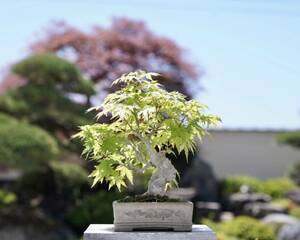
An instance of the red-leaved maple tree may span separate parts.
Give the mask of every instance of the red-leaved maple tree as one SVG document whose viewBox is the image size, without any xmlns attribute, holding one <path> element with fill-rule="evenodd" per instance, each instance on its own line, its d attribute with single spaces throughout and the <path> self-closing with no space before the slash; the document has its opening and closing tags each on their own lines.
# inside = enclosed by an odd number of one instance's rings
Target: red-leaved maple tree
<svg viewBox="0 0 300 240">
<path fill-rule="evenodd" d="M 183 50 L 173 41 L 168 38 L 159 36 L 150 31 L 144 23 L 140 21 L 135 21 L 124 18 L 116 18 L 108 28 L 96 26 L 89 32 L 85 32 L 61 22 L 53 23 L 47 30 L 44 37 L 31 45 L 30 50 L 34 53 L 54 52 L 61 56 L 66 58 L 77 65 L 85 76 L 97 83 L 103 89 L 110 91 L 115 90 L 110 87 L 112 80 L 124 73 L 141 69 L 152 72 L 158 72 L 163 76 L 157 79 L 160 83 L 164 84 L 167 90 L 176 90 L 187 95 L 191 95 L 187 87 L 188 82 L 192 82 L 195 86 L 201 73 L 194 65 L 186 61 Z M 16 79 L 10 76 L 7 80 L 16 82 Z M 9 85 L 5 80 L 3 84 Z"/>
</svg>

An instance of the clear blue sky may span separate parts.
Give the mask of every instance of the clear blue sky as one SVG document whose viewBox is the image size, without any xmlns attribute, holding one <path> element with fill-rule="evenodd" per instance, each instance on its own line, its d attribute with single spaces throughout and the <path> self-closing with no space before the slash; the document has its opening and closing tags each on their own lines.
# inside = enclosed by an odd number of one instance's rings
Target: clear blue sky
<svg viewBox="0 0 300 240">
<path fill-rule="evenodd" d="M 220 115 L 223 119 L 222 127 L 233 128 L 287 128 L 292 129 L 300 127 L 300 0 L 211 0 L 207 1 L 193 0 L 178 1 L 174 0 L 154 1 L 130 0 L 87 0 L 83 1 L 59 0 L 48 1 L 38 0 L 27 0 L 25 1 L 2 1 L 0 12 L 0 66 L 4 66 L 19 59 L 26 53 L 26 47 L 40 35 L 43 28 L 52 20 L 63 20 L 82 29 L 87 30 L 94 25 L 108 25 L 113 16 L 126 16 L 134 19 L 143 20 L 148 24 L 149 28 L 158 34 L 172 38 L 180 45 L 187 49 L 187 58 L 203 67 L 207 74 L 201 79 L 205 91 L 198 94 L 197 98 L 209 106 L 211 111 Z"/>
</svg>

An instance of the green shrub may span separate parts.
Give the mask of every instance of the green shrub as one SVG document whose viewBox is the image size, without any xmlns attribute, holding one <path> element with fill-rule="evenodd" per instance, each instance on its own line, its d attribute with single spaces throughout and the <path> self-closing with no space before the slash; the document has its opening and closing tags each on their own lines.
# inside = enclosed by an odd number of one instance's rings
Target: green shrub
<svg viewBox="0 0 300 240">
<path fill-rule="evenodd" d="M 66 218 L 67 222 L 74 228 L 79 231 L 84 230 L 89 224 L 94 223 L 100 224 L 101 223 L 113 223 L 113 215 L 112 202 L 119 199 L 125 197 L 121 193 L 101 191 L 95 194 L 85 197 L 80 203 L 69 212 Z"/>
<path fill-rule="evenodd" d="M 26 206 L 37 207 L 52 216 L 59 219 L 64 219 L 66 213 L 76 205 L 90 190 L 90 184 L 88 180 L 88 173 L 81 166 L 70 163 L 53 162 L 51 164 L 43 168 L 38 168 L 25 172 L 16 184 L 16 189 L 19 197 Z"/>
<path fill-rule="evenodd" d="M 270 179 L 262 182 L 261 186 L 259 190 L 262 192 L 267 194 L 274 198 L 278 198 L 283 197 L 284 194 L 288 191 L 296 187 L 296 185 L 294 182 L 287 178 L 279 178 L 275 179 Z"/>
<path fill-rule="evenodd" d="M 51 133 L 55 134 L 58 132 L 75 132 L 79 125 L 88 123 L 89 114 L 85 114 L 86 110 L 84 105 L 77 103 L 66 97 L 66 94 L 61 92 L 59 89 L 45 85 L 25 85 L 27 86 L 20 87 L 16 89 L 12 89 L 0 96 L 0 110 L 9 114 L 15 117 L 25 119 L 29 122 L 39 126 Z"/>
<path fill-rule="evenodd" d="M 88 179 L 88 175 L 87 171 L 80 166 L 75 164 L 53 161 L 47 167 L 43 168 L 34 169 L 26 172 L 18 182 L 18 189 L 27 195 L 31 198 L 33 198 L 40 195 L 52 197 L 56 198 L 58 202 L 61 201 L 63 205 L 68 203 L 75 202 L 82 196 L 84 191 L 90 188 L 90 184 Z"/>
<path fill-rule="evenodd" d="M 25 170 L 39 166 L 44 164 L 54 159 L 58 156 L 59 150 L 56 142 L 48 133 L 43 130 L 39 128 L 25 123 L 19 122 L 12 118 L 1 113 L 0 120 L 0 164 L 11 167 L 19 168 Z"/>
<path fill-rule="evenodd" d="M 216 234 L 218 240 L 275 240 L 276 231 L 275 227 L 268 225 L 263 224 L 262 222 L 256 219 L 242 216 L 243 217 L 238 217 L 229 222 L 221 223 L 217 223 L 210 220 L 206 219 L 201 224 L 205 224 L 211 228 Z"/>
<path fill-rule="evenodd" d="M 6 124 L 10 124 L 8 123 L 14 124 L 12 123 L 16 124 L 17 123 L 17 119 L 15 119 L 15 118 L 3 113 L 0 113 L 0 128 L 1 126 L 1 125 Z"/>
<path fill-rule="evenodd" d="M 300 207 L 294 207 L 296 208 L 292 208 L 290 212 L 290 216 L 291 215 L 295 217 L 300 219 Z"/>
<path fill-rule="evenodd" d="M 15 194 L 11 192 L 8 192 L 4 190 L 0 189 L 0 208 L 5 207 L 16 202 L 17 198 Z"/>
<path fill-rule="evenodd" d="M 290 209 L 294 208 L 296 206 L 294 202 L 292 200 L 285 198 L 278 198 L 271 201 L 273 202 L 271 203 L 279 205 L 285 208 Z"/>
<path fill-rule="evenodd" d="M 289 171 L 289 173 L 288 173 L 290 178 L 298 185 L 300 186 L 300 161 L 298 162 L 293 165 L 292 166 Z"/>
<path fill-rule="evenodd" d="M 287 144 L 294 147 L 299 148 L 300 148 L 300 131 L 296 131 L 294 132 L 289 132 L 281 134 L 278 136 L 278 140 L 280 143 Z"/>
<path fill-rule="evenodd" d="M 274 198 L 279 198 L 281 197 L 289 190 L 296 187 L 296 185 L 294 182 L 287 178 L 279 178 L 264 180 L 259 180 L 255 178 L 248 176 L 229 176 L 222 180 L 221 184 L 223 191 L 225 194 L 229 194 L 237 192 L 240 190 L 241 186 L 246 185 L 250 187 L 254 192 L 259 192 L 267 194 Z"/>
<path fill-rule="evenodd" d="M 13 66 L 12 71 L 26 80 L 26 85 L 10 89 L 0 96 L 0 111 L 7 113 L 15 117 L 25 119 L 30 123 L 37 125 L 56 136 L 58 140 L 64 144 L 68 148 L 70 144 L 67 139 L 77 130 L 79 125 L 87 124 L 92 120 L 89 120 L 89 114 L 85 114 L 86 110 L 86 105 L 75 101 L 69 95 L 73 93 L 78 93 L 85 96 L 88 100 L 94 93 L 94 87 L 92 81 L 84 79 L 77 67 L 64 59 L 60 58 L 53 54 L 40 54 L 30 56 Z"/>
<path fill-rule="evenodd" d="M 85 188 L 88 188 L 90 184 L 88 176 L 88 172 L 80 166 L 76 164 L 59 162 L 55 161 L 50 164 L 52 170 L 54 175 L 54 179 L 57 192 L 72 195 L 73 197 L 77 197 L 80 196 L 80 192 Z"/>
<path fill-rule="evenodd" d="M 205 218 L 207 219 L 203 219 L 201 222 L 201 224 L 207 225 L 210 228 L 216 233 L 221 232 L 222 230 L 222 223 L 218 223 L 211 220 L 212 219 Z"/>
<path fill-rule="evenodd" d="M 82 93 L 90 95 L 94 93 L 93 85 L 91 81 L 83 79 L 79 69 L 73 64 L 64 59 L 57 56 L 53 54 L 39 54 L 30 56 L 13 66 L 13 72 L 25 78 L 29 81 L 34 84 L 49 85 L 55 85 L 59 84 L 63 90 L 68 91 Z"/>
<path fill-rule="evenodd" d="M 259 220 L 253 218 L 247 217 L 241 216 L 243 217 L 238 217 L 233 220 L 233 221 L 223 224 L 222 229 L 222 230 L 226 235 L 238 238 L 238 239 L 247 240 L 272 240 L 276 239 L 275 228 L 269 225 L 265 225 Z"/>
<path fill-rule="evenodd" d="M 260 187 L 261 181 L 255 178 L 248 176 L 241 175 L 237 175 L 235 176 L 229 176 L 224 179 L 223 179 L 221 183 L 223 192 L 227 194 L 235 193 L 240 191 L 241 186 L 246 185 L 250 187 L 253 191 L 259 191 Z"/>
</svg>

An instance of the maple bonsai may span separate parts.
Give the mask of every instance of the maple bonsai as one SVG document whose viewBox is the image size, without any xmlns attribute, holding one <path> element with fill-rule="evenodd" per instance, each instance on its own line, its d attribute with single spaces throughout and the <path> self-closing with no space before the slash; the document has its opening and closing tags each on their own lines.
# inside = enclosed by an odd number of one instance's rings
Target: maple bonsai
<svg viewBox="0 0 300 240">
<path fill-rule="evenodd" d="M 84 149 L 83 153 L 97 162 L 94 171 L 90 174 L 94 179 L 93 185 L 99 182 L 105 181 L 109 182 L 109 188 L 116 185 L 119 190 L 123 187 L 126 187 L 126 181 L 133 182 L 133 172 L 143 172 L 149 168 L 153 168 L 154 172 L 149 181 L 147 192 L 145 194 L 149 196 L 164 196 L 168 186 L 176 184 L 176 178 L 177 172 L 171 162 L 165 155 L 171 154 L 175 148 L 180 152 L 184 151 L 186 155 L 195 148 L 195 141 L 197 137 L 203 137 L 206 133 L 206 127 L 217 124 L 220 120 L 218 117 L 204 113 L 205 106 L 194 100 L 186 100 L 185 96 L 177 92 L 169 92 L 163 89 L 160 84 L 152 79 L 159 74 L 140 71 L 124 74 L 112 83 L 115 85 L 122 86 L 119 90 L 108 95 L 101 106 L 90 109 L 99 111 L 97 117 L 99 118 L 104 115 L 110 116 L 110 123 L 96 123 L 92 125 L 82 126 L 80 132 L 75 136 L 81 138 L 84 144 Z"/>
</svg>

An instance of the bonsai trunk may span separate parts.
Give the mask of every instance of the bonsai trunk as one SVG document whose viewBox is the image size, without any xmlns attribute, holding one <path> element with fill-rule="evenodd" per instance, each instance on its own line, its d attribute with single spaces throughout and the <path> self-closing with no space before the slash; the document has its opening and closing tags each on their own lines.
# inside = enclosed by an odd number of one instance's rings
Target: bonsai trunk
<svg viewBox="0 0 300 240">
<path fill-rule="evenodd" d="M 164 196 L 166 192 L 166 184 L 175 180 L 177 171 L 168 158 L 166 157 L 164 152 L 157 152 L 152 150 L 150 153 L 150 162 L 155 168 L 156 166 L 156 170 L 155 172 L 151 177 L 148 184 L 148 189 L 146 193 L 144 194 L 149 195 L 160 196 Z"/>
</svg>

